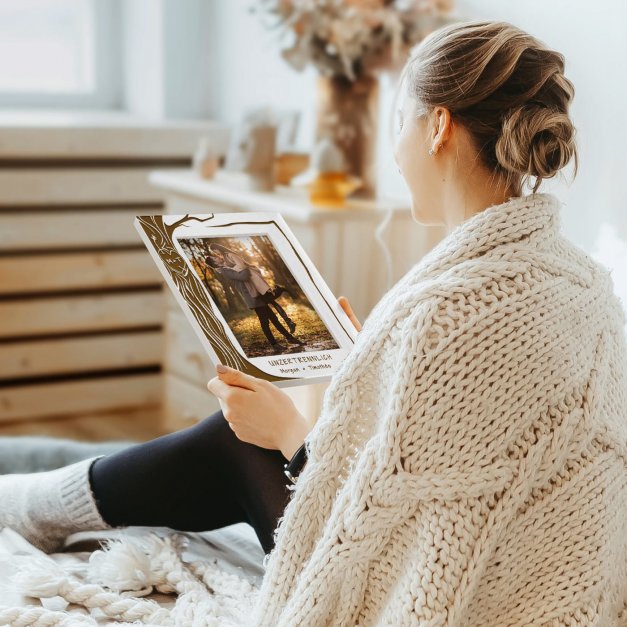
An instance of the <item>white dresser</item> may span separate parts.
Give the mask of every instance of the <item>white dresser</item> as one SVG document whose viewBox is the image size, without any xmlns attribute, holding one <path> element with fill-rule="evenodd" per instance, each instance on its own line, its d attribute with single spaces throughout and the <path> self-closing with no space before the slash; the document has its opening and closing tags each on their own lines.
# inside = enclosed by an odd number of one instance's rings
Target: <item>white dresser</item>
<svg viewBox="0 0 627 627">
<path fill-rule="evenodd" d="M 402 201 L 380 199 L 373 201 L 347 199 L 346 208 L 320 208 L 310 204 L 304 191 L 278 185 L 273 192 L 257 192 L 232 189 L 214 181 L 202 179 L 192 171 L 158 169 L 151 173 L 149 179 L 165 198 L 167 212 L 174 214 L 247 211 L 277 212 L 281 214 L 312 260 L 335 295 L 347 296 L 357 316 L 362 322 L 378 300 L 404 273 L 441 239 L 443 234 L 439 228 L 424 227 L 414 221 L 409 207 Z M 164 376 L 164 430 L 176 430 L 203 418 L 220 408 L 218 401 L 206 388 L 207 381 L 215 376 L 215 369 L 173 296 L 166 296 Z M 323 395 L 328 383 L 285 388 L 286 393 L 292 397 L 302 413 L 314 417 L 319 413 Z M 384 249 L 376 236 L 377 229 L 389 212 L 389 221 L 379 235 L 389 251 L 392 270 L 389 278 Z"/>
</svg>

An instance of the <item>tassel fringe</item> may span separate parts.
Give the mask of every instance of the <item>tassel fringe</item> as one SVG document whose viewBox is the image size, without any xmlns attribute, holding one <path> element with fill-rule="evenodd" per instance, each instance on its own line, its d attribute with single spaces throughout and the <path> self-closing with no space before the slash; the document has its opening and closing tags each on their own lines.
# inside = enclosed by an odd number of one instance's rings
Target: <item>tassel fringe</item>
<svg viewBox="0 0 627 627">
<path fill-rule="evenodd" d="M 215 558 L 212 562 L 198 561 L 190 563 L 182 561 L 181 554 L 188 544 L 187 537 L 176 533 L 163 537 L 151 533 L 143 537 L 123 536 L 106 540 L 102 548 L 92 553 L 86 568 L 66 567 L 46 556 L 32 555 L 19 567 L 12 580 L 22 594 L 42 599 L 59 596 L 90 611 L 90 615 L 48 610 L 42 607 L 31 606 L 14 608 L 0 606 L 0 625 L 8 624 L 12 627 L 37 627 L 98 625 L 91 612 L 97 611 L 112 619 L 134 625 L 143 625 L 175 627 L 243 627 L 250 616 L 259 589 L 248 579 L 226 571 L 219 567 Z M 168 609 L 145 597 L 154 591 L 178 595 L 174 607 Z"/>
</svg>

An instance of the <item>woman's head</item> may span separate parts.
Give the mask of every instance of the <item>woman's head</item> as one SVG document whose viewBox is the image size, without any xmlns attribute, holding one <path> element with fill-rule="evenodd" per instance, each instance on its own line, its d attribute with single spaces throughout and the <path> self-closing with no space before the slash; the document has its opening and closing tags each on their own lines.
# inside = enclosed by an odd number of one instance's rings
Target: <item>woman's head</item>
<svg viewBox="0 0 627 627">
<path fill-rule="evenodd" d="M 574 86 L 564 75 L 564 56 L 510 23 L 497 21 L 471 21 L 450 24 L 431 33 L 413 49 L 399 80 L 400 103 L 398 109 L 400 129 L 395 144 L 395 159 L 411 193 L 414 215 L 418 221 L 428 224 L 442 224 L 442 211 L 448 200 L 466 196 L 467 190 L 485 188 L 504 198 L 522 195 L 522 186 L 532 176 L 536 178 L 532 191 L 536 192 L 543 179 L 552 177 L 575 157 L 575 175 L 578 166 L 575 139 L 575 128 L 568 114 L 569 106 L 574 96 Z"/>
<path fill-rule="evenodd" d="M 224 261 L 224 254 L 221 248 L 218 248 L 215 244 L 211 244 L 210 243 L 209 248 L 210 253 L 215 260 L 222 262 Z"/>
<path fill-rule="evenodd" d="M 212 253 L 212 254 L 205 257 L 205 264 L 213 268 L 220 267 L 224 264 L 220 261 L 220 260 L 216 258 L 216 255 Z"/>
<path fill-rule="evenodd" d="M 223 258 L 225 254 L 230 254 L 231 250 L 222 245 L 216 242 L 209 244 L 209 249 L 216 257 Z"/>
</svg>

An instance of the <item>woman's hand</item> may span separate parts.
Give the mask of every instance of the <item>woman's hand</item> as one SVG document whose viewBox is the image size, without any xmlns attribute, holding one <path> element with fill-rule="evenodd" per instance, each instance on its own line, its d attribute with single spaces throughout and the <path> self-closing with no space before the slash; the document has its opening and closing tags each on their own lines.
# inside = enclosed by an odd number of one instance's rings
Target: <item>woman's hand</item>
<svg viewBox="0 0 627 627">
<path fill-rule="evenodd" d="M 361 323 L 359 321 L 355 315 L 349 303 L 348 299 L 343 296 L 339 296 L 337 300 L 350 319 L 353 324 L 357 330 L 357 331 L 361 331 L 362 327 Z"/>
<path fill-rule="evenodd" d="M 288 461 L 294 453 L 302 444 L 313 427 L 313 423 L 302 415 L 297 409 L 292 399 L 284 392 L 268 381 L 247 374 L 235 369 L 225 366 L 226 371 L 222 373 L 218 369 L 218 374 L 207 383 L 207 389 L 218 398 L 224 416 L 239 439 L 263 448 L 280 450 Z"/>
</svg>

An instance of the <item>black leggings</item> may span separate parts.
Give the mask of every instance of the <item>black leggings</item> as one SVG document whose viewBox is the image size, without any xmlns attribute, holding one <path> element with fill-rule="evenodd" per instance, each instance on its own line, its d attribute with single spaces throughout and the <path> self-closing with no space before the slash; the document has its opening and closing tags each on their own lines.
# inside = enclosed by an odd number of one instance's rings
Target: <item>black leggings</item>
<svg viewBox="0 0 627 627">
<path fill-rule="evenodd" d="M 220 410 L 192 426 L 127 448 L 97 459 L 91 466 L 90 475 L 91 486 L 102 518 L 111 526 L 161 526 L 183 531 L 206 531 L 246 521 L 253 527 L 266 555 L 274 547 L 273 534 L 291 493 L 287 487 L 290 483 L 282 469 L 287 460 L 280 451 L 262 448 L 238 439 Z"/>
<path fill-rule="evenodd" d="M 270 344 L 275 344 L 277 341 L 270 328 L 270 321 L 282 335 L 289 340 L 293 337 L 289 330 L 285 329 L 285 328 L 278 319 L 275 313 L 270 308 L 268 304 L 256 307 L 253 308 L 257 314 L 263 331 Z"/>
</svg>

